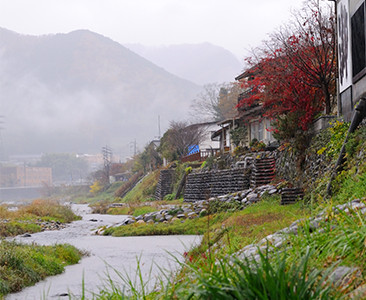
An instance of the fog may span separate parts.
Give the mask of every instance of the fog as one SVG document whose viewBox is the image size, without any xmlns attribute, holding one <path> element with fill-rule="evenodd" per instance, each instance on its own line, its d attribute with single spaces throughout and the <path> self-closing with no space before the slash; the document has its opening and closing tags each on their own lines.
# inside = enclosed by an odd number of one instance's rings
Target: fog
<svg viewBox="0 0 366 300">
<path fill-rule="evenodd" d="M 187 119 L 189 105 L 200 89 L 198 85 L 173 75 L 158 67 L 119 44 L 107 38 L 88 31 L 79 31 L 66 35 L 62 34 L 52 36 L 34 37 L 24 36 L 5 30 L 0 30 L 1 49 L 0 56 L 0 113 L 3 117 L 2 139 L 4 151 L 7 155 L 61 152 L 84 153 L 99 153 L 104 145 L 108 144 L 115 153 L 123 157 L 131 155 L 129 144 L 136 139 L 139 149 L 143 148 L 147 142 L 158 136 L 158 116 L 160 116 L 162 133 L 167 128 L 170 120 Z"/>
</svg>

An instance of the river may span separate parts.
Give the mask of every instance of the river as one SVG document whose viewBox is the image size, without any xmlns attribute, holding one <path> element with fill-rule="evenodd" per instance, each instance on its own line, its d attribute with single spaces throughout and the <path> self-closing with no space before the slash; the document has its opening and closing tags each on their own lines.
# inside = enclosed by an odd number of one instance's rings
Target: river
<svg viewBox="0 0 366 300">
<path fill-rule="evenodd" d="M 106 280 L 110 277 L 116 285 L 124 286 L 120 275 L 127 276 L 134 280 L 137 273 L 138 260 L 143 278 L 151 288 L 155 282 L 157 277 L 161 276 L 161 270 L 165 270 L 165 275 L 178 268 L 178 264 L 173 257 L 181 259 L 184 252 L 200 241 L 200 236 L 161 236 L 139 237 L 120 237 L 98 236 L 93 233 L 100 226 L 119 223 L 127 216 L 119 216 L 91 214 L 88 205 L 72 204 L 72 209 L 81 216 L 82 220 L 73 222 L 64 229 L 56 231 L 47 231 L 34 234 L 29 237 L 17 237 L 16 240 L 23 243 L 36 243 L 42 245 L 50 245 L 58 243 L 69 243 L 82 250 L 89 252 L 89 256 L 84 257 L 78 264 L 66 267 L 65 272 L 59 275 L 49 277 L 33 286 L 24 289 L 20 292 L 8 295 L 5 299 L 10 300 L 69 299 L 68 295 L 72 295 L 79 299 L 82 293 L 83 281 L 87 295 L 86 299 L 92 298 L 92 294 L 109 285 Z"/>
</svg>

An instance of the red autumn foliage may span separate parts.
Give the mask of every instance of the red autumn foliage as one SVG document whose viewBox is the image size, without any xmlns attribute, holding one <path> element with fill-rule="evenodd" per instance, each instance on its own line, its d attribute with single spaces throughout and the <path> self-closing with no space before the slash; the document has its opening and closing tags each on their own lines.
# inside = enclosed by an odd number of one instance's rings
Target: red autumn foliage
<svg viewBox="0 0 366 300">
<path fill-rule="evenodd" d="M 335 74 L 334 27 L 333 16 L 323 14 L 320 5 L 315 1 L 306 9 L 307 13 L 301 20 L 297 19 L 292 29 L 273 34 L 270 42 L 266 43 L 264 48 L 257 50 L 255 59 L 247 58 L 249 68 L 246 79 L 242 83 L 242 87 L 252 91 L 239 101 L 238 107 L 248 107 L 255 103 L 262 103 L 264 110 L 264 116 L 275 118 L 289 114 L 296 115 L 297 121 L 297 127 L 305 131 L 318 113 L 326 109 L 326 113 L 330 113 L 332 97 L 335 91 Z"/>
</svg>

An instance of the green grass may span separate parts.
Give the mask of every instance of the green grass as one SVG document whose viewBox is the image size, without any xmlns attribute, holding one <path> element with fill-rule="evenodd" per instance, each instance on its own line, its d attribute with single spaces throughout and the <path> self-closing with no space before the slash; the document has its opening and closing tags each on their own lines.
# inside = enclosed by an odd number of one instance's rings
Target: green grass
<svg viewBox="0 0 366 300">
<path fill-rule="evenodd" d="M 152 212 L 155 212 L 157 210 L 156 207 L 148 206 L 138 206 L 140 207 L 135 207 L 133 212 L 133 216 L 136 216 L 134 217 L 141 215 Z"/>
<path fill-rule="evenodd" d="M 206 226 L 207 218 L 187 220 L 183 222 L 179 220 L 169 223 L 147 224 L 133 224 L 126 226 L 122 226 L 114 228 L 109 228 L 105 230 L 104 235 L 121 236 L 139 236 L 162 235 L 200 235 L 204 233 Z M 216 216 L 216 218 L 220 218 L 222 216 Z"/>
<path fill-rule="evenodd" d="M 256 242 L 268 235 L 289 225 L 294 221 L 310 215 L 310 209 L 304 209 L 303 203 L 299 203 L 289 206 L 284 206 L 280 205 L 279 198 L 275 197 L 268 197 L 259 202 L 240 211 L 229 212 L 221 211 L 215 214 L 195 219 L 179 220 L 167 223 L 147 224 L 133 224 L 124 226 L 108 228 L 104 233 L 105 235 L 122 236 L 138 236 L 159 235 L 204 234 L 202 245 L 198 251 L 202 252 L 206 250 L 210 242 L 212 244 L 223 253 L 230 253 L 238 250 L 251 243 Z M 226 242 L 230 239 L 230 245 Z"/>
<path fill-rule="evenodd" d="M 304 229 L 300 232 L 299 236 L 293 236 L 291 243 L 293 247 L 291 252 L 294 260 L 297 260 L 297 255 L 303 253 L 305 246 L 309 247 L 314 250 L 315 254 L 313 257 L 314 264 L 320 267 L 325 264 L 340 262 L 344 265 L 352 266 L 356 264 L 366 271 L 366 216 L 361 214 L 357 211 L 350 210 L 349 215 L 343 211 L 337 211 L 330 210 L 326 218 L 321 224 L 322 230 L 313 233 L 307 221 L 303 223 Z"/>
<path fill-rule="evenodd" d="M 156 170 L 151 173 L 147 175 L 144 179 L 131 190 L 126 195 L 121 201 L 127 203 L 139 203 L 141 202 L 154 200 L 155 191 L 158 181 L 160 173 L 159 170 Z"/>
<path fill-rule="evenodd" d="M 65 266 L 77 263 L 81 258 L 83 254 L 74 247 L 66 244 L 50 246 L 24 245 L 3 240 L 0 244 L 0 296 L 19 291 L 26 286 L 32 285 L 48 276 L 55 275 L 63 272 Z"/>
<path fill-rule="evenodd" d="M 363 174 L 352 175 L 354 176 L 350 175 L 347 174 L 345 178 L 340 182 L 340 187 L 337 192 L 333 197 L 333 201 L 336 203 L 343 203 L 356 199 L 360 199 L 366 196 L 366 173 L 361 173 Z"/>
</svg>

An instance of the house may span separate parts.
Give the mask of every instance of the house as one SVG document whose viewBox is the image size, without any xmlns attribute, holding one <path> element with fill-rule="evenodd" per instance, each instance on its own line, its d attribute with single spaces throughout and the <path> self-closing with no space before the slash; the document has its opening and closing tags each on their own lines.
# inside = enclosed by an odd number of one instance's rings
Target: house
<svg viewBox="0 0 366 300">
<path fill-rule="evenodd" d="M 256 101 L 250 107 L 242 106 L 237 106 L 237 115 L 233 118 L 222 121 L 217 124 L 221 127 L 219 130 L 212 134 L 212 139 L 219 139 L 221 152 L 231 152 L 236 146 L 231 135 L 232 132 L 241 127 L 245 128 L 245 132 L 240 145 L 248 148 L 252 141 L 255 140 L 263 142 L 267 145 L 269 145 L 275 141 L 271 131 L 271 121 L 263 115 L 264 111 L 262 103 L 260 101 Z M 255 73 L 252 68 L 244 72 L 235 78 L 238 83 L 242 83 L 248 80 L 252 80 L 255 75 Z M 238 104 L 244 99 L 253 95 L 253 89 L 247 89 L 240 93 L 238 99 Z"/>
<path fill-rule="evenodd" d="M 188 125 L 187 129 L 192 128 L 200 132 L 200 136 L 198 144 L 189 146 L 188 149 L 188 155 L 182 158 L 182 162 L 193 161 L 204 161 L 207 157 L 215 155 L 219 150 L 220 142 L 217 140 L 211 138 L 213 133 L 220 129 L 220 126 L 214 121 L 212 122 L 207 122 Z"/>
<path fill-rule="evenodd" d="M 365 30 L 366 5 L 365 0 L 336 0 L 337 12 L 338 67 L 339 79 L 339 101 L 338 105 L 339 113 L 344 117 L 345 121 L 350 121 L 357 100 L 366 93 L 366 28 Z"/>
<path fill-rule="evenodd" d="M 248 145 L 255 139 L 259 141 L 264 142 L 267 146 L 275 141 L 273 137 L 271 129 L 271 120 L 265 117 L 264 114 L 263 104 L 259 101 L 256 101 L 249 107 L 242 106 L 238 108 L 238 118 L 247 125 L 247 130 L 248 134 L 247 145 Z M 244 72 L 235 78 L 236 81 L 241 82 L 248 80 L 252 80 L 255 74 L 251 69 Z M 238 104 L 244 99 L 252 95 L 254 90 L 248 89 L 239 95 Z"/>
<path fill-rule="evenodd" d="M 211 139 L 219 142 L 219 148 L 221 153 L 231 152 L 235 147 L 230 134 L 231 130 L 240 126 L 239 121 L 240 123 L 240 119 L 237 117 L 233 117 L 235 118 L 227 119 L 217 123 L 217 125 L 221 128 L 211 134 Z"/>
</svg>

